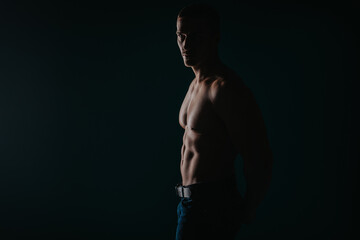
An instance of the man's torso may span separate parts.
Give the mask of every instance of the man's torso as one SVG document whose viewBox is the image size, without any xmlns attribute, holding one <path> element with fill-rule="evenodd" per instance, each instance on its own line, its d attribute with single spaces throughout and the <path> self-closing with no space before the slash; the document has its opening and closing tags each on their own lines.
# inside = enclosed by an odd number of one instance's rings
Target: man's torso
<svg viewBox="0 0 360 240">
<path fill-rule="evenodd" d="M 241 79 L 232 71 L 227 73 L 212 77 L 204 80 L 198 83 L 194 79 L 190 85 L 187 93 L 183 101 L 179 114 L 179 123 L 184 128 L 183 143 L 181 150 L 181 158 L 180 167 L 182 178 L 182 184 L 187 185 L 199 182 L 217 180 L 235 174 L 234 163 L 237 153 L 230 139 L 223 123 L 219 117 L 215 112 L 209 97 L 211 88 L 215 87 L 219 81 L 241 81 Z"/>
</svg>

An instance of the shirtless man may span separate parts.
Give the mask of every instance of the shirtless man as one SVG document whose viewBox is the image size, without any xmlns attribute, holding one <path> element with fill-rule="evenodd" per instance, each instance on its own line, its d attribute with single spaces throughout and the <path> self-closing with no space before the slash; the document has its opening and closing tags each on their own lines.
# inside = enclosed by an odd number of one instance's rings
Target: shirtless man
<svg viewBox="0 0 360 240">
<path fill-rule="evenodd" d="M 182 104 L 179 115 L 179 122 L 184 131 L 180 167 L 182 182 L 176 186 L 176 191 L 181 200 L 177 208 L 178 222 L 176 234 L 176 239 L 233 239 L 242 223 L 249 223 L 253 221 L 257 207 L 264 197 L 270 181 L 272 164 L 272 155 L 266 134 L 265 126 L 260 111 L 252 94 L 237 74 L 222 63 L 218 55 L 217 48 L 220 37 L 219 22 L 219 17 L 216 11 L 208 5 L 200 4 L 192 4 L 182 9 L 178 15 L 177 22 L 177 41 L 185 66 L 191 67 L 195 75 Z M 239 153 L 244 161 L 244 173 L 246 181 L 246 192 L 243 198 L 236 190 L 234 161 Z"/>
</svg>

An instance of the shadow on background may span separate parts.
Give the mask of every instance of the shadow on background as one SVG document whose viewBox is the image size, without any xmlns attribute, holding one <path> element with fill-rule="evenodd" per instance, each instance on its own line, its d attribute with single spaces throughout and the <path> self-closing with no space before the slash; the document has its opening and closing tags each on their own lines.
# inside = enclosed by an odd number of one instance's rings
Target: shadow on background
<svg viewBox="0 0 360 240">
<path fill-rule="evenodd" d="M 91 2 L 65 3 L 61 1 L 35 3 L 15 2 L 1 3 L 0 76 L 0 239 L 11 239 L 23 237 L 106 239 L 171 239 L 175 237 L 177 200 L 174 190 L 175 184 L 181 181 L 179 167 L 183 131 L 178 122 L 179 109 L 193 75 L 190 69 L 184 67 L 176 42 L 176 16 L 179 10 L 192 1 L 166 2 L 105 3 Z M 358 121 L 355 92 L 358 78 L 357 28 L 354 22 L 358 9 L 350 2 L 339 5 L 323 4 L 287 3 L 278 1 L 210 1 L 219 9 L 222 19 L 222 37 L 220 45 L 220 55 L 224 62 L 238 73 L 252 90 L 263 112 L 275 160 L 272 186 L 267 197 L 258 210 L 258 217 L 253 225 L 243 227 L 238 239 L 340 239 L 349 239 L 357 224 L 354 217 L 359 214 L 356 182 L 359 156 Z M 239 189 L 244 190 L 243 177 L 238 175 Z M 239 156 L 236 166 L 241 172 L 241 160 Z"/>
</svg>

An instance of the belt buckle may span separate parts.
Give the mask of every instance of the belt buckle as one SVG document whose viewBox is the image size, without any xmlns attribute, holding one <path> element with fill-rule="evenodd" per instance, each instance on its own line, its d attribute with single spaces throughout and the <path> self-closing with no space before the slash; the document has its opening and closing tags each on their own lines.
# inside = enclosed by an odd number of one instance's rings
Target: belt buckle
<svg viewBox="0 0 360 240">
<path fill-rule="evenodd" d="M 182 184 L 178 183 L 175 187 L 177 197 L 178 196 L 183 197 L 184 195 L 183 187 Z M 180 195 L 179 188 L 181 189 L 181 193 Z"/>
</svg>

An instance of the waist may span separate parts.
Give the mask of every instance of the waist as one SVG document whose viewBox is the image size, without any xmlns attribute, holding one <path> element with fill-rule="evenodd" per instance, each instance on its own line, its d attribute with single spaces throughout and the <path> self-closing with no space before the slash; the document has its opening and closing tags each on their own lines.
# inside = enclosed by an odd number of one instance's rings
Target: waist
<svg viewBox="0 0 360 240">
<path fill-rule="evenodd" d="M 237 187 L 236 178 L 235 174 L 230 176 L 226 177 L 216 180 L 210 181 L 203 181 L 188 185 L 184 185 L 180 184 L 177 185 L 178 191 L 186 190 L 185 191 L 185 192 L 189 192 L 188 196 L 191 196 L 191 198 L 203 197 L 215 197 L 233 196 L 237 194 Z"/>
</svg>

